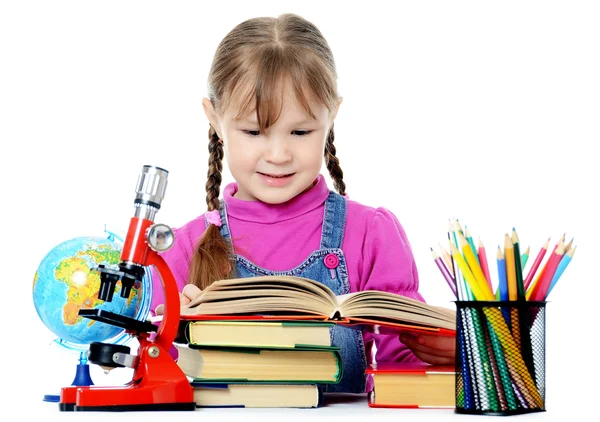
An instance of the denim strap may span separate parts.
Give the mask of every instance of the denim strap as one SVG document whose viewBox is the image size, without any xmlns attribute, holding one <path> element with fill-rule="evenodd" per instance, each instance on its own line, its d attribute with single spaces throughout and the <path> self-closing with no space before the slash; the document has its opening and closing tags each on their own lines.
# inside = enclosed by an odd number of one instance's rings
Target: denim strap
<svg viewBox="0 0 600 422">
<path fill-rule="evenodd" d="M 341 248 L 342 244 L 346 221 L 347 205 L 346 198 L 330 190 L 325 206 L 320 247 L 321 249 L 332 248 Z"/>
</svg>

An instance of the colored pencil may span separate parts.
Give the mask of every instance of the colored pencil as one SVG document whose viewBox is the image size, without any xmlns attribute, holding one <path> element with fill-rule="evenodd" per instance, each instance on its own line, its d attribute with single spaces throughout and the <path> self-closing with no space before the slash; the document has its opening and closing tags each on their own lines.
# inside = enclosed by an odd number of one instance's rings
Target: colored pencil
<svg viewBox="0 0 600 422">
<path fill-rule="evenodd" d="M 466 261 L 480 288 L 488 299 L 489 300 L 493 300 L 494 298 L 491 288 L 489 287 L 482 270 L 473 252 L 472 248 L 463 235 L 459 234 L 458 236 L 459 240 L 459 244 L 462 250 L 463 255 Z"/>
<path fill-rule="evenodd" d="M 541 407 L 543 403 L 541 396 L 529 371 L 520 353 L 506 353 L 507 363 L 511 377 L 524 395 L 531 407 Z M 497 335 L 503 349 L 507 351 L 514 350 L 512 351 L 520 350 L 517 345 L 513 336 L 501 313 L 500 309 L 496 308 L 488 308 L 484 307 L 483 311 Z"/>
<path fill-rule="evenodd" d="M 574 239 L 573 237 L 565 246 L 565 253 L 569 253 L 567 252 L 571 249 Z"/>
<path fill-rule="evenodd" d="M 517 317 L 519 321 L 519 326 L 524 328 L 521 330 L 514 329 L 514 334 L 520 335 L 519 340 L 515 339 L 521 348 L 523 354 L 523 358 L 531 374 L 535 373 L 535 369 L 532 351 L 531 341 L 528 330 L 528 326 L 526 321 L 527 315 L 523 311 L 523 309 L 511 309 L 511 328 L 514 327 L 513 317 Z M 526 296 L 524 287 L 521 263 L 521 258 L 519 240 L 515 227 L 512 231 L 511 240 L 513 244 L 515 261 L 515 270 L 518 293 L 518 300 L 522 301 L 526 300 Z"/>
<path fill-rule="evenodd" d="M 524 289 L 528 289 L 532 280 L 533 280 L 535 274 L 547 251 L 549 246 L 550 238 L 548 238 L 538 253 L 524 281 Z"/>
<path fill-rule="evenodd" d="M 491 290 L 492 288 L 491 278 L 490 274 L 487 257 L 485 248 L 480 238 L 478 240 L 478 256 L 480 265 L 482 270 L 484 274 L 488 285 Z"/>
<path fill-rule="evenodd" d="M 545 272 L 546 268 L 548 265 L 549 259 L 542 265 L 541 271 L 540 269 L 532 282 L 529 287 L 526 293 L 526 300 L 532 300 L 531 298 L 532 292 L 536 289 L 536 286 L 541 278 Z M 564 244 L 566 234 L 563 235 L 556 244 L 551 252 L 554 253 L 561 242 Z"/>
<path fill-rule="evenodd" d="M 468 313 L 468 309 L 459 309 L 458 313 L 459 319 L 457 333 L 457 345 L 460 356 L 462 363 L 459 369 L 461 373 L 457 373 L 457 377 L 461 376 L 464 387 L 463 404 L 465 409 L 475 409 L 474 396 L 475 398 L 474 388 L 472 382 L 475 376 L 472 367 L 473 358 L 468 337 L 469 330 L 466 319 Z"/>
<path fill-rule="evenodd" d="M 470 289 L 476 301 L 477 300 L 493 300 L 493 298 L 488 295 L 482 290 L 470 269 L 467 263 L 461 254 L 457 247 L 451 244 L 451 254 L 453 257 Z"/>
<path fill-rule="evenodd" d="M 505 234 L 504 247 L 504 253 L 506 264 L 507 281 L 508 289 L 509 300 L 513 301 L 517 299 L 518 295 L 515 268 L 514 247 L 508 235 L 509 234 Z"/>
<path fill-rule="evenodd" d="M 545 269 L 539 280 L 534 287 L 531 296 L 531 300 L 538 301 L 545 300 L 551 281 L 561 260 L 564 255 L 565 246 L 561 239 L 558 245 L 549 258 Z"/>
<path fill-rule="evenodd" d="M 479 265 L 478 252 L 471 235 L 467 227 L 465 225 L 465 231 L 464 236 L 470 247 Z"/>
<path fill-rule="evenodd" d="M 513 227 L 512 231 L 511 240 L 513 245 L 515 268 L 515 274 L 517 290 L 517 296 L 518 300 L 525 300 L 525 291 L 523 281 L 519 240 L 516 230 Z"/>
<path fill-rule="evenodd" d="M 473 293 L 469 287 L 467 281 L 462 274 L 460 268 L 456 266 L 455 262 L 455 271 L 457 283 L 460 279 L 460 288 L 457 288 L 458 292 L 462 290 L 462 294 L 461 296 L 463 300 L 473 300 L 474 298 Z M 454 219 L 454 221 L 450 221 L 450 231 L 452 236 L 452 240 L 450 242 L 450 247 L 452 251 L 452 245 L 458 248 L 458 241 L 455 233 L 463 233 L 459 223 L 457 219 Z M 454 258 L 452 254 L 450 255 Z"/>
<path fill-rule="evenodd" d="M 546 294 L 546 299 L 554 287 L 563 273 L 564 271 L 571 261 L 576 250 L 577 246 L 572 246 L 569 250 L 564 256 L 561 260 L 553 277 L 549 288 Z"/>
<path fill-rule="evenodd" d="M 445 264 L 441 258 L 433 248 L 430 248 L 432 253 L 433 258 L 436 264 L 442 273 L 442 274 L 454 295 L 457 298 L 457 293 L 455 285 L 455 281 Z"/>
<path fill-rule="evenodd" d="M 453 261 L 445 247 L 440 243 L 438 245 L 440 249 L 441 253 L 441 256 L 449 271 L 453 278 L 455 278 L 454 265 Z"/>
<path fill-rule="evenodd" d="M 522 270 L 524 270 L 528 261 L 530 252 L 530 247 L 528 246 L 525 251 L 521 254 L 521 264 Z"/>
<path fill-rule="evenodd" d="M 503 250 L 498 245 L 497 255 L 498 279 L 499 279 L 498 290 L 500 295 L 499 299 L 503 301 L 508 301 L 508 290 L 506 270 L 506 262 L 504 256 Z"/>
</svg>

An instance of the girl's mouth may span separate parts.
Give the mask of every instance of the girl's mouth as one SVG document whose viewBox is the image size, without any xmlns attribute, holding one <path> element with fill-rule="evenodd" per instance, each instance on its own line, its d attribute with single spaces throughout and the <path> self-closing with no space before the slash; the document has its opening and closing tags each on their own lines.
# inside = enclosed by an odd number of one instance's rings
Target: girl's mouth
<svg viewBox="0 0 600 422">
<path fill-rule="evenodd" d="M 288 177 L 293 175 L 295 173 L 283 174 L 270 174 L 258 172 L 260 174 L 264 176 L 277 179 L 279 178 L 283 178 Z"/>
<path fill-rule="evenodd" d="M 259 175 L 263 181 L 267 186 L 276 187 L 283 187 L 287 185 L 292 179 L 295 173 L 283 174 L 269 174 L 258 172 Z"/>
</svg>

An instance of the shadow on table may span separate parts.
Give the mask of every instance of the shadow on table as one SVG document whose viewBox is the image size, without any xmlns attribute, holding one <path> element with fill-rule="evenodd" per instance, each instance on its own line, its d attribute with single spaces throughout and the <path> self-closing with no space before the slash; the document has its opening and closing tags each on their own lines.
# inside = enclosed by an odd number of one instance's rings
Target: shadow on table
<svg viewBox="0 0 600 422">
<path fill-rule="evenodd" d="M 324 406 L 330 406 L 340 404 L 349 404 L 362 403 L 366 404 L 368 400 L 367 399 L 367 394 L 337 393 L 325 393 L 324 398 Z"/>
</svg>

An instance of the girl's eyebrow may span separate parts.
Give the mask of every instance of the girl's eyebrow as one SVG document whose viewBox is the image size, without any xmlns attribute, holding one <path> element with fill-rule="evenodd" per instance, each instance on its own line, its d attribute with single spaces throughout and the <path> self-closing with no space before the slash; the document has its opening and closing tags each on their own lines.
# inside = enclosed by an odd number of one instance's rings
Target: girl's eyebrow
<svg viewBox="0 0 600 422">
<path fill-rule="evenodd" d="M 295 126 L 317 122 L 317 119 L 310 117 L 308 117 L 303 119 L 293 120 L 289 123 L 293 126 Z M 244 117 L 237 119 L 233 119 L 234 121 L 242 123 L 246 123 L 256 125 L 258 125 L 258 120 L 255 118 L 247 118 L 249 117 L 243 118 Z"/>
</svg>

